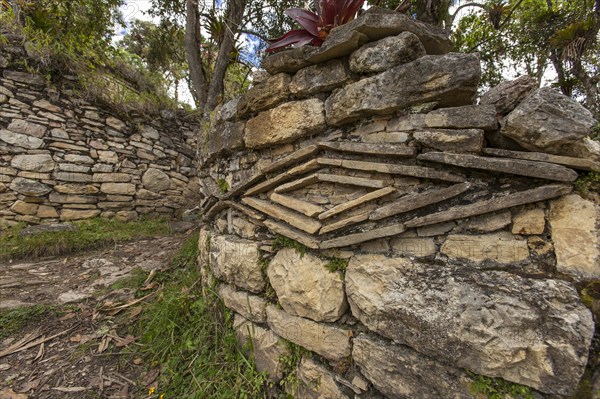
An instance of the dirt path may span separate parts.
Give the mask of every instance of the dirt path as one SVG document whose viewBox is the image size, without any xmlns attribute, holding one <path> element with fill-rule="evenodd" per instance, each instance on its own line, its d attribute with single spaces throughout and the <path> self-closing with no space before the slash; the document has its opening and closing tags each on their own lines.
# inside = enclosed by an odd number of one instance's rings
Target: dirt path
<svg viewBox="0 0 600 399">
<path fill-rule="evenodd" d="M 151 296 L 156 292 L 156 286 L 149 277 L 156 271 L 165 270 L 187 236 L 173 236 L 160 238 L 146 239 L 87 254 L 0 265 L 0 310 L 5 310 L 24 306 L 45 305 L 35 307 L 42 316 L 34 316 L 18 331 L 2 338 L 0 325 L 0 399 L 58 398 L 62 399 L 97 398 L 141 398 L 160 397 L 157 393 L 147 394 L 159 374 L 131 353 L 137 341 L 128 328 L 141 312 L 140 300 L 146 295 Z M 127 286 L 135 283 L 146 288 L 136 294 L 136 290 Z"/>
</svg>

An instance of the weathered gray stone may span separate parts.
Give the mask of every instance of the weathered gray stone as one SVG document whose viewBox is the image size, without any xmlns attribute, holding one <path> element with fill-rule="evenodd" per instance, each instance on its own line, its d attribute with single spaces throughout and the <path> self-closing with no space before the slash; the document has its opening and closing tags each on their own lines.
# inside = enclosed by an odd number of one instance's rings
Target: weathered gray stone
<svg viewBox="0 0 600 399">
<path fill-rule="evenodd" d="M 452 259 L 463 260 L 467 260 L 478 264 L 482 262 L 489 261 L 506 265 L 510 265 L 525 261 L 529 258 L 529 252 L 526 240 L 521 239 L 508 232 L 502 232 L 484 235 L 449 235 L 439 251 Z"/>
<path fill-rule="evenodd" d="M 118 162 L 119 160 L 117 153 L 113 151 L 97 151 L 98 153 L 99 158 L 100 162 L 113 164 Z"/>
<path fill-rule="evenodd" d="M 245 240 L 232 236 L 217 235 L 211 238 L 210 243 L 210 266 L 215 276 L 219 279 L 255 293 L 261 292 L 266 284 L 261 271 L 260 260 L 258 252 L 259 244 L 253 241 Z"/>
<path fill-rule="evenodd" d="M 575 181 L 579 175 L 573 170 L 559 165 L 547 163 L 531 161 L 500 158 L 490 158 L 474 155 L 432 152 L 419 155 L 416 159 L 453 165 L 461 167 L 478 169 L 490 171 L 533 177 L 543 179 L 571 182 Z"/>
<path fill-rule="evenodd" d="M 246 123 L 244 141 L 247 147 L 252 149 L 286 143 L 316 133 L 325 128 L 324 104 L 321 100 L 315 99 L 309 99 L 309 100 L 290 102 L 279 106 L 275 108 L 261 113 L 256 117 L 251 119 Z"/>
<path fill-rule="evenodd" d="M 335 381 L 336 375 L 321 364 L 309 358 L 303 357 L 296 371 L 296 376 L 301 382 L 298 387 L 298 391 L 294 393 L 294 397 L 306 399 L 350 399 L 342 391 Z"/>
<path fill-rule="evenodd" d="M 377 389 L 391 399 L 435 398 L 456 399 L 470 399 L 475 397 L 469 390 L 470 380 L 464 372 L 456 368 L 445 365 L 422 355 L 405 346 L 390 344 L 378 338 L 362 334 L 354 339 L 353 358 L 363 374 L 370 380 Z"/>
<path fill-rule="evenodd" d="M 375 73 L 385 71 L 395 66 L 413 61 L 425 55 L 426 53 L 425 49 L 417 36 L 410 32 L 406 31 L 397 36 L 388 37 L 365 45 L 351 54 L 350 59 L 350 69 L 356 73 Z"/>
<path fill-rule="evenodd" d="M 274 202 L 282 205 L 290 209 L 293 209 L 309 217 L 314 217 L 325 211 L 325 208 L 318 205 L 289 196 L 274 193 L 269 194 L 269 199 Z"/>
<path fill-rule="evenodd" d="M 20 119 L 17 119 L 12 121 L 8 128 L 11 132 L 19 133 L 39 138 L 43 137 L 47 130 L 47 128 L 41 125 Z"/>
<path fill-rule="evenodd" d="M 483 214 L 522 205 L 554 198 L 568 194 L 572 191 L 572 187 L 561 185 L 549 185 L 527 190 L 513 193 L 500 197 L 482 201 L 472 204 L 456 206 L 446 210 L 416 218 L 405 223 L 407 227 L 417 227 L 430 225 Z"/>
<path fill-rule="evenodd" d="M 142 177 L 142 182 L 145 188 L 151 191 L 158 192 L 169 189 L 171 184 L 171 179 L 166 173 L 159 169 L 149 168 Z"/>
<path fill-rule="evenodd" d="M 236 314 L 234 318 L 234 327 L 238 341 L 241 347 L 245 349 L 246 356 L 251 357 L 259 373 L 260 372 L 267 371 L 271 380 L 277 382 L 283 378 L 283 367 L 279 359 L 281 356 L 290 354 L 285 341 L 269 330 L 261 327 L 251 322 Z"/>
<path fill-rule="evenodd" d="M 328 62 L 307 67 L 302 69 L 295 74 L 289 85 L 289 89 L 291 93 L 300 96 L 306 96 L 322 92 L 328 92 L 351 81 L 352 77 L 349 69 L 347 63 L 340 60 L 333 60 Z"/>
<path fill-rule="evenodd" d="M 88 174 L 68 171 L 57 171 L 55 170 L 53 174 L 53 178 L 60 181 L 69 182 L 78 182 L 83 183 L 92 182 L 92 176 Z"/>
<path fill-rule="evenodd" d="M 416 35 L 423 44 L 428 54 L 445 54 L 451 50 L 452 45 L 446 33 L 440 29 L 428 24 L 419 22 L 401 13 L 376 7 L 371 7 L 354 20 L 349 23 L 333 29 L 330 35 L 323 45 L 327 46 L 327 40 L 334 40 L 336 36 L 341 36 L 348 31 L 355 31 L 367 36 L 369 41 L 373 41 L 404 32 L 410 32 Z"/>
<path fill-rule="evenodd" d="M 129 183 L 102 183 L 100 190 L 101 192 L 106 194 L 125 195 L 134 195 L 136 192 L 136 185 Z"/>
<path fill-rule="evenodd" d="M 428 190 L 421 193 L 411 194 L 403 196 L 398 199 L 375 210 L 370 216 L 370 220 L 380 220 L 398 214 L 407 212 L 436 203 L 453 198 L 471 189 L 471 183 L 461 183 L 445 188 Z"/>
<path fill-rule="evenodd" d="M 308 55 L 315 50 L 314 47 L 308 46 L 301 46 L 271 54 L 263 59 L 263 63 L 262 65 L 266 71 L 273 75 L 283 72 L 294 73 L 307 66 L 311 65 L 311 63 L 307 61 Z"/>
<path fill-rule="evenodd" d="M 75 220 L 88 219 L 93 218 L 101 214 L 101 210 L 97 209 L 82 210 L 74 209 L 62 209 L 60 216 L 61 221 Z"/>
<path fill-rule="evenodd" d="M 340 248 L 357 244 L 381 238 L 397 235 L 402 233 L 407 229 L 401 224 L 395 224 L 390 226 L 378 228 L 363 232 L 347 235 L 322 242 L 319 246 L 322 249 Z"/>
<path fill-rule="evenodd" d="M 82 173 L 87 173 L 92 169 L 88 166 L 69 163 L 59 163 L 58 166 L 58 170 L 61 171 L 69 172 Z"/>
<path fill-rule="evenodd" d="M 356 143 L 354 142 L 323 142 L 318 145 L 322 148 L 337 151 L 363 154 L 374 155 L 385 155 L 397 157 L 413 157 L 416 155 L 417 149 L 413 147 L 403 146 L 392 146 L 384 144 Z"/>
<path fill-rule="evenodd" d="M 96 183 L 113 182 L 117 182 L 126 183 L 132 181 L 132 175 L 125 173 L 94 173 L 92 177 L 92 181 Z"/>
<path fill-rule="evenodd" d="M 476 129 L 431 129 L 414 132 L 413 137 L 423 145 L 429 147 L 439 150 L 457 153 L 466 152 L 478 153 L 482 150 L 484 139 L 484 134 L 482 130 Z"/>
<path fill-rule="evenodd" d="M 119 211 L 114 215 L 115 219 L 123 222 L 127 222 L 137 220 L 138 216 L 139 216 L 137 212 L 135 211 L 128 211 L 122 210 L 124 211 Z"/>
<path fill-rule="evenodd" d="M 224 122 L 213 126 L 212 126 L 208 133 L 206 143 L 203 148 L 203 154 L 207 160 L 212 159 L 218 155 L 229 154 L 244 147 L 244 134 L 245 122 L 239 122 L 235 123 L 231 122 Z"/>
<path fill-rule="evenodd" d="M 594 329 L 594 324 L 589 310 L 581 304 L 577 292 L 569 283 L 559 280 L 531 279 L 500 271 L 465 272 L 464 267 L 455 268 L 421 264 L 406 258 L 389 258 L 379 255 L 364 255 L 352 257 L 346 273 L 346 287 L 352 313 L 370 329 L 397 342 L 411 347 L 422 354 L 483 374 L 530 386 L 544 392 L 565 395 L 572 393 L 584 371 Z"/>
<path fill-rule="evenodd" d="M 434 128 L 474 129 L 493 130 L 498 128 L 495 109 L 493 105 L 469 105 L 461 107 L 446 108 L 435 110 L 425 115 L 425 123 L 427 127 Z"/>
<path fill-rule="evenodd" d="M 485 105 L 489 104 L 494 106 L 497 113 L 500 114 L 505 115 L 517 107 L 520 102 L 538 86 L 537 80 L 527 75 L 525 75 L 510 81 L 505 81 L 491 89 L 482 96 L 480 100 L 480 104 Z"/>
<path fill-rule="evenodd" d="M 74 225 L 63 223 L 59 224 L 39 225 L 33 226 L 29 226 L 19 232 L 19 236 L 32 236 L 45 233 L 52 232 L 77 231 L 78 227 Z"/>
<path fill-rule="evenodd" d="M 13 145 L 29 149 L 36 149 L 40 148 L 44 145 L 44 141 L 38 138 L 23 134 L 17 133 L 7 130 L 0 130 L 0 140 Z"/>
<path fill-rule="evenodd" d="M 10 189 L 24 195 L 37 197 L 42 196 L 53 190 L 46 185 L 40 182 L 19 177 L 18 177 L 11 181 Z"/>
<path fill-rule="evenodd" d="M 502 149 L 490 148 L 483 149 L 484 154 L 489 155 L 502 157 L 536 161 L 553 163 L 569 167 L 575 169 L 592 171 L 590 170 L 600 171 L 600 162 L 589 159 L 560 156 L 536 152 L 517 151 L 513 151 Z"/>
<path fill-rule="evenodd" d="M 550 88 L 545 87 L 537 90 L 524 99 L 502 122 L 502 134 L 514 140 L 529 151 L 539 151 L 552 154 L 586 158 L 589 154 L 585 147 L 584 138 L 589 135 L 593 126 L 597 123 L 590 112 L 575 100 L 565 96 Z M 600 160 L 599 154 L 596 160 Z"/>
<path fill-rule="evenodd" d="M 160 133 L 154 127 L 146 125 L 142 125 L 140 128 L 140 132 L 142 136 L 142 137 L 154 140 L 158 140 L 160 137 Z"/>
<path fill-rule="evenodd" d="M 237 112 L 237 108 L 242 96 L 239 96 L 229 101 L 224 104 L 218 106 L 215 110 L 215 114 L 214 121 L 211 121 L 214 125 L 229 121 L 233 121 L 236 117 Z M 260 83 L 255 80 L 253 81 L 256 83 Z"/>
<path fill-rule="evenodd" d="M 549 218 L 552 239 L 555 249 L 557 261 L 557 271 L 579 278 L 600 278 L 600 231 L 597 226 L 600 221 L 600 207 L 592 202 L 584 199 L 578 195 L 574 194 L 551 202 L 551 207 Z"/>
<path fill-rule="evenodd" d="M 545 229 L 545 214 L 543 209 L 537 208 L 535 209 L 527 210 L 517 213 L 513 218 L 512 234 L 529 235 L 538 235 L 543 233 Z"/>
<path fill-rule="evenodd" d="M 98 188 L 92 185 L 87 185 L 65 184 L 60 184 L 55 186 L 54 185 L 54 190 L 60 193 L 67 194 L 95 194 L 99 192 Z"/>
<path fill-rule="evenodd" d="M 36 215 L 36 216 L 40 218 L 57 218 L 60 216 L 59 215 L 55 207 L 43 205 L 39 205 Z"/>
<path fill-rule="evenodd" d="M 332 272 L 326 269 L 327 262 L 311 254 L 300 255 L 294 249 L 284 248 L 278 252 L 268 266 L 267 273 L 271 284 L 277 294 L 278 301 L 284 310 L 289 314 L 307 318 L 317 321 L 333 322 L 337 320 L 343 315 L 347 308 L 342 279 L 338 273 Z"/>
<path fill-rule="evenodd" d="M 470 231 L 484 233 L 492 232 L 503 228 L 511 224 L 512 216 L 510 211 L 501 212 L 501 213 L 476 216 L 460 224 L 459 231 Z"/>
<path fill-rule="evenodd" d="M 480 75 L 479 61 L 475 55 L 454 53 L 441 56 L 425 56 L 407 64 L 400 65 L 378 75 L 348 85 L 329 97 L 325 105 L 328 124 L 336 126 L 369 116 L 391 114 L 397 110 L 416 104 L 435 100 L 439 102 L 439 106 L 457 106 L 471 104 L 477 89 Z"/>
<path fill-rule="evenodd" d="M 314 321 L 290 315 L 272 305 L 267 307 L 267 318 L 269 326 L 276 334 L 311 351 L 313 351 L 330 360 L 341 360 L 351 355 L 351 341 L 352 331 L 331 325 L 314 322 Z"/>
<path fill-rule="evenodd" d="M 250 197 L 244 197 L 242 201 L 249 206 L 277 219 L 284 221 L 288 223 L 296 228 L 311 234 L 318 232 L 321 227 L 321 223 L 314 219 L 282 206 L 266 201 Z"/>
<path fill-rule="evenodd" d="M 37 154 L 33 155 L 15 155 L 11 161 L 11 166 L 17 169 L 38 172 L 49 172 L 54 170 L 55 164 L 50 154 Z"/>
<path fill-rule="evenodd" d="M 434 240 L 431 238 L 395 238 L 391 240 L 391 246 L 394 252 L 399 254 L 418 257 L 425 257 L 433 255 L 437 252 L 437 249 Z"/>
<path fill-rule="evenodd" d="M 95 196 L 68 195 L 60 194 L 52 192 L 49 197 L 49 201 L 53 203 L 78 204 L 94 204 L 98 202 L 98 198 Z"/>
<path fill-rule="evenodd" d="M 318 241 L 314 239 L 314 237 L 307 234 L 301 231 L 292 228 L 285 224 L 273 221 L 273 220 L 268 219 L 264 221 L 264 225 L 272 231 L 276 233 L 292 239 L 299 242 L 309 248 L 314 249 L 318 249 L 319 245 Z"/>
<path fill-rule="evenodd" d="M 248 320 L 259 323 L 266 323 L 266 309 L 268 302 L 261 297 L 247 293 L 248 292 L 236 290 L 234 286 L 227 284 L 219 284 L 218 293 L 224 302 L 225 306 L 233 310 L 241 315 Z"/>
<path fill-rule="evenodd" d="M 126 129 L 127 125 L 122 121 L 112 116 L 108 116 L 105 121 L 106 125 L 118 131 L 122 131 Z"/>
<path fill-rule="evenodd" d="M 13 80 L 17 82 L 28 84 L 35 86 L 44 86 L 46 82 L 44 78 L 40 75 L 36 74 L 30 74 L 25 72 L 21 72 L 7 69 L 8 70 L 4 70 L 3 75 L 6 79 Z"/>
<path fill-rule="evenodd" d="M 251 114 L 268 109 L 272 108 L 288 99 L 289 95 L 289 89 L 291 78 L 289 74 L 280 73 L 269 78 L 264 83 L 254 86 L 243 95 L 237 105 L 237 117 L 243 118 Z"/>
<path fill-rule="evenodd" d="M 38 209 L 38 205 L 33 203 L 29 203 L 19 200 L 18 200 L 11 206 L 10 210 L 16 213 L 23 215 L 34 215 L 36 214 Z"/>
<path fill-rule="evenodd" d="M 65 154 L 64 159 L 65 161 L 75 163 L 80 163 L 87 164 L 91 165 L 95 163 L 95 162 L 91 157 L 82 155 L 72 154 Z"/>
</svg>

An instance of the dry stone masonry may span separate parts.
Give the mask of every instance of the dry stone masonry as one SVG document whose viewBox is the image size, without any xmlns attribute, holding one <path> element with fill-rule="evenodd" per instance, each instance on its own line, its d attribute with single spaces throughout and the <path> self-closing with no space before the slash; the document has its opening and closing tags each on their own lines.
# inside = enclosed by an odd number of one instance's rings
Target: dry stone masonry
<svg viewBox="0 0 600 399">
<path fill-rule="evenodd" d="M 21 222 L 33 224 L 86 219 L 99 216 L 127 220 L 150 214 L 174 215 L 178 210 L 190 205 L 200 196 L 198 179 L 194 164 L 196 143 L 195 122 L 169 112 L 157 116 L 141 115 L 118 116 L 105 107 L 88 103 L 73 96 L 69 84 L 60 89 L 51 87 L 42 76 L 24 71 L 27 55 L 18 37 L 11 37 L 11 41 L 2 47 L 0 54 L 0 157 L 0 227 Z"/>
<path fill-rule="evenodd" d="M 403 15 L 373 8 L 347 25 L 334 29 L 321 48 L 300 47 L 269 56 L 249 93 L 217 109 L 200 151 L 201 176 L 204 193 L 199 259 L 205 284 L 215 283 L 225 305 L 235 312 L 234 322 L 241 345 L 252 339 L 255 365 L 277 383 L 284 377 L 279 358 L 290 353 L 288 341 L 306 350 L 293 375 L 299 384 L 282 384 L 298 398 L 481 398 L 473 384 L 483 376 L 521 385 L 536 398 L 571 397 L 581 384 L 600 391 L 594 316 L 580 296 L 584 287 L 600 278 L 600 206 L 574 192 L 573 183 L 583 172 L 600 170 L 600 147 L 588 137 L 596 120 L 576 102 L 523 77 L 494 88 L 475 103 L 481 68 L 476 55 L 450 53 L 451 45 L 443 34 Z"/>
</svg>

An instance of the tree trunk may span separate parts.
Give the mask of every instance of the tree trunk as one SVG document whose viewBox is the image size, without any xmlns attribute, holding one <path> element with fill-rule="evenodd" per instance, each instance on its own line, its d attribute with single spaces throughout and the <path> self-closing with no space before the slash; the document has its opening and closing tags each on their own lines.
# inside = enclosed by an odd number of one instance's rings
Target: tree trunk
<svg viewBox="0 0 600 399">
<path fill-rule="evenodd" d="M 557 74 L 558 80 L 559 85 L 562 93 L 563 94 L 570 97 L 572 96 L 572 86 L 567 82 L 567 78 L 562 61 L 562 56 L 559 55 L 557 50 L 551 50 L 549 56 L 552 63 Z"/>
<path fill-rule="evenodd" d="M 235 39 L 239 30 L 239 26 L 242 20 L 246 6 L 246 0 L 229 0 L 225 21 L 226 27 L 223 39 L 216 59 L 215 66 L 209 88 L 205 109 L 205 114 L 210 113 L 216 106 L 223 91 L 225 75 L 230 62 L 230 56 L 235 44 Z"/>
<path fill-rule="evenodd" d="M 202 62 L 202 57 L 200 52 L 201 40 L 199 13 L 197 0 L 186 0 L 186 22 L 185 45 L 189 67 L 190 76 L 192 84 L 191 90 L 195 100 L 198 109 L 203 110 L 205 106 L 207 97 L 207 81 Z"/>
</svg>

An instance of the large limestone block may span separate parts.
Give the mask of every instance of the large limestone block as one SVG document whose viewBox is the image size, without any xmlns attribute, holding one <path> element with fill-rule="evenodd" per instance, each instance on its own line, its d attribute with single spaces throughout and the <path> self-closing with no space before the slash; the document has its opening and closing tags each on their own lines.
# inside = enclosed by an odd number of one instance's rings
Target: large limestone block
<svg viewBox="0 0 600 399">
<path fill-rule="evenodd" d="M 482 235 L 450 235 L 446 240 L 442 246 L 440 252 L 453 259 L 465 259 L 472 262 L 478 263 L 489 261 L 508 265 L 524 261 L 529 258 L 529 252 L 526 240 L 513 236 L 511 233 L 505 232 Z"/>
<path fill-rule="evenodd" d="M 36 172 L 49 172 L 54 170 L 55 164 L 50 154 L 37 154 L 33 155 L 15 155 L 11 161 L 11 166 L 18 169 Z"/>
<path fill-rule="evenodd" d="M 8 130 L 18 133 L 24 134 L 30 136 L 41 138 L 43 137 L 47 130 L 45 126 L 23 120 L 17 119 L 12 121 L 10 125 L 8 126 Z"/>
<path fill-rule="evenodd" d="M 273 306 L 267 307 L 267 318 L 269 326 L 275 333 L 284 338 L 309 350 L 313 351 L 330 360 L 341 360 L 347 357 L 351 354 L 351 343 L 352 331 L 331 325 L 319 323 L 306 319 L 290 315 L 284 311 Z"/>
<path fill-rule="evenodd" d="M 403 32 L 399 35 L 385 38 L 365 45 L 351 54 L 350 59 L 350 69 L 356 73 L 376 73 L 385 71 L 395 66 L 410 62 L 425 55 L 426 53 L 425 49 L 417 36 L 410 32 Z"/>
<path fill-rule="evenodd" d="M 413 134 L 413 137 L 424 146 L 433 148 L 439 150 L 457 153 L 468 152 L 479 153 L 482 149 L 484 141 L 484 134 L 483 130 L 477 129 L 426 129 L 428 130 L 418 131 Z"/>
<path fill-rule="evenodd" d="M 169 177 L 166 173 L 159 169 L 149 168 L 142 177 L 142 182 L 145 188 L 149 190 L 154 192 L 158 192 L 170 189 L 171 181 Z"/>
<path fill-rule="evenodd" d="M 292 315 L 308 318 L 317 321 L 334 322 L 342 316 L 347 308 L 342 278 L 337 274 L 326 269 L 327 262 L 311 254 L 300 255 L 294 249 L 284 248 L 278 252 L 271 262 L 267 270 L 269 281 L 277 294 L 278 300 L 285 311 Z"/>
<path fill-rule="evenodd" d="M 443 398 L 448 399 L 461 399 L 474 398 L 469 389 L 470 380 L 464 372 L 456 368 L 445 365 L 420 354 L 406 346 L 390 344 L 381 339 L 362 334 L 354 339 L 353 358 L 364 376 L 371 381 L 377 389 L 391 399 Z"/>
<path fill-rule="evenodd" d="M 543 209 L 537 208 L 520 212 L 513 217 L 512 233 L 515 234 L 525 235 L 542 234 L 545 229 L 545 214 Z"/>
<path fill-rule="evenodd" d="M 310 53 L 314 51 L 314 47 L 310 46 L 300 46 L 271 54 L 263 59 L 263 66 L 267 72 L 273 75 L 282 72 L 294 73 L 303 68 L 312 64 L 307 59 Z"/>
<path fill-rule="evenodd" d="M 261 113 L 256 117 L 251 119 L 246 123 L 244 141 L 247 147 L 253 149 L 286 143 L 316 133 L 325 128 L 324 104 L 321 100 L 315 99 L 291 102 L 283 104 L 273 109 Z"/>
<path fill-rule="evenodd" d="M 223 122 L 212 126 L 208 133 L 206 144 L 203 145 L 203 154 L 206 160 L 209 160 L 221 154 L 230 154 L 234 151 L 241 149 L 244 145 L 244 140 L 243 142 L 245 123 L 243 122 Z"/>
<path fill-rule="evenodd" d="M 593 126 L 597 123 L 590 112 L 576 101 L 550 88 L 545 87 L 537 90 L 524 99 L 503 121 L 501 133 L 515 141 L 528 150 L 544 152 L 552 154 L 586 158 L 590 156 L 590 150 L 584 140 L 590 133 Z M 600 151 L 595 156 L 600 160 Z"/>
<path fill-rule="evenodd" d="M 283 378 L 283 369 L 279 359 L 283 355 L 288 355 L 288 350 L 285 341 L 269 330 L 259 326 L 251 322 L 236 314 L 234 317 L 234 327 L 239 344 L 244 348 L 247 356 L 253 356 L 253 360 L 256 367 L 259 372 L 267 371 L 270 377 L 273 381 L 277 382 Z"/>
<path fill-rule="evenodd" d="M 259 245 L 255 242 L 241 239 L 235 236 L 217 235 L 210 238 L 210 265 L 215 276 L 221 280 L 225 281 L 252 292 L 258 293 L 263 290 L 265 283 L 261 269 L 258 251 Z"/>
<path fill-rule="evenodd" d="M 485 105 L 493 105 L 497 113 L 504 115 L 515 109 L 522 100 L 536 88 L 538 87 L 537 81 L 533 78 L 527 75 L 525 75 L 513 80 L 503 82 L 491 89 L 482 96 L 480 100 L 480 104 Z"/>
<path fill-rule="evenodd" d="M 311 359 L 304 357 L 301 361 L 297 368 L 296 375 L 301 382 L 298 387 L 298 392 L 294 392 L 294 397 L 306 399 L 350 399 L 342 391 L 336 382 L 336 375 L 330 371 L 323 365 Z"/>
<path fill-rule="evenodd" d="M 60 216 L 60 220 L 63 221 L 75 220 L 88 219 L 93 218 L 101 214 L 101 210 L 97 209 L 88 209 L 84 210 L 72 209 L 62 209 Z"/>
<path fill-rule="evenodd" d="M 10 189 L 24 195 L 29 196 L 36 196 L 34 197 L 42 196 L 49 193 L 52 189 L 46 185 L 40 182 L 19 177 L 12 180 L 10 185 Z"/>
<path fill-rule="evenodd" d="M 487 130 L 494 130 L 498 128 L 495 109 L 493 105 L 466 105 L 468 106 L 438 109 L 426 114 L 425 119 L 425 124 L 431 128 L 449 128 L 462 129 L 473 128 Z"/>
<path fill-rule="evenodd" d="M 406 345 L 423 354 L 483 374 L 530 386 L 544 392 L 565 395 L 572 393 L 584 371 L 594 329 L 594 323 L 590 311 L 581 304 L 575 287 L 562 280 L 529 279 L 501 271 L 465 271 L 464 267 L 454 268 L 421 264 L 406 258 L 387 258 L 381 255 L 363 255 L 352 258 L 346 273 L 346 287 L 352 313 L 370 329 L 398 343 Z"/>
<path fill-rule="evenodd" d="M 121 195 L 134 195 L 136 192 L 136 185 L 131 183 L 102 183 L 100 189 L 101 192 L 106 194 Z"/>
<path fill-rule="evenodd" d="M 242 118 L 254 113 L 271 108 L 287 100 L 289 96 L 290 74 L 281 73 L 270 77 L 264 82 L 253 87 L 244 94 L 240 99 L 237 105 L 237 117 Z"/>
<path fill-rule="evenodd" d="M 11 211 L 24 215 L 34 215 L 36 214 L 38 209 L 38 205 L 33 203 L 29 203 L 19 200 L 18 200 L 10 207 Z"/>
<path fill-rule="evenodd" d="M 343 85 L 352 79 L 348 64 L 340 60 L 332 60 L 332 61 L 307 67 L 300 70 L 293 78 L 289 87 L 291 93 L 300 96 L 306 96 L 321 92 L 328 92 L 338 87 Z"/>
<path fill-rule="evenodd" d="M 224 302 L 225 306 L 233 310 L 249 320 L 260 323 L 266 323 L 266 309 L 268 302 L 260 296 L 252 295 L 244 291 L 236 290 L 234 286 L 227 284 L 219 284 L 218 293 Z"/>
<path fill-rule="evenodd" d="M 397 110 L 421 103 L 436 101 L 439 106 L 446 107 L 458 106 L 471 104 L 476 93 L 480 75 L 480 67 L 477 55 L 452 53 L 440 56 L 426 56 L 409 63 L 398 66 L 380 74 L 346 86 L 328 98 L 325 105 L 328 125 L 340 125 L 373 115 L 380 114 L 391 114 Z"/>
<path fill-rule="evenodd" d="M 577 278 L 600 278 L 600 220 L 600 207 L 582 198 L 578 195 L 573 194 L 551 202 L 551 208 L 549 219 L 552 239 L 554 244 L 557 260 L 557 268 L 560 272 L 572 275 Z"/>
<path fill-rule="evenodd" d="M 17 133 L 7 130 L 0 130 L 0 140 L 6 143 L 25 148 L 30 149 L 36 149 L 40 148 L 44 145 L 44 141 L 42 139 L 23 134 Z"/>
</svg>

